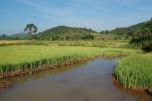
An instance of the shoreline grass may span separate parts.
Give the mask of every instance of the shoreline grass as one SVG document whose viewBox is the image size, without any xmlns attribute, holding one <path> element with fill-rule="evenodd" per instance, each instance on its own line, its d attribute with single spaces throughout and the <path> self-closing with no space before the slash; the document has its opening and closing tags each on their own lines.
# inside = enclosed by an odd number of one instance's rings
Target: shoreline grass
<svg viewBox="0 0 152 101">
<path fill-rule="evenodd" d="M 152 54 L 150 53 L 146 54 L 146 53 L 142 54 L 137 54 L 131 55 L 127 57 L 120 60 L 116 66 L 114 70 L 114 75 L 117 81 L 119 81 L 124 87 L 125 85 L 125 88 L 139 89 L 150 90 L 148 91 L 152 92 Z"/>
</svg>

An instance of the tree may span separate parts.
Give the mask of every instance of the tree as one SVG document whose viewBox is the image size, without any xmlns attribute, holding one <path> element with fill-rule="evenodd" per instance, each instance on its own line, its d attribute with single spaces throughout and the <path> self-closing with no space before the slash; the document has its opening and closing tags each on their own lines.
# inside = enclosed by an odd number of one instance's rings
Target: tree
<svg viewBox="0 0 152 101">
<path fill-rule="evenodd" d="M 152 33 L 152 17 L 151 20 L 146 22 L 145 25 L 144 30 L 146 31 L 144 32 L 151 33 Z"/>
<path fill-rule="evenodd" d="M 66 35 L 65 40 L 69 40 L 70 38 L 71 37 L 67 36 Z"/>
<path fill-rule="evenodd" d="M 59 40 L 61 38 L 58 36 L 54 36 L 53 35 L 52 40 Z"/>
<path fill-rule="evenodd" d="M 87 40 L 94 40 L 94 36 L 92 35 L 86 35 L 82 37 L 82 39 Z"/>
<path fill-rule="evenodd" d="M 105 30 L 105 34 L 109 34 L 109 31 L 107 30 Z"/>
<path fill-rule="evenodd" d="M 136 43 L 137 45 L 141 44 L 142 46 L 142 50 L 146 52 L 148 52 L 152 51 L 152 19 L 148 21 L 147 21 L 144 25 L 142 29 L 134 34 L 132 39 L 131 42 L 132 43 Z"/>
<path fill-rule="evenodd" d="M 134 33 L 131 31 L 129 31 L 126 36 L 125 38 L 128 39 L 129 36 L 133 36 Z"/>
<path fill-rule="evenodd" d="M 6 35 L 4 34 L 2 34 L 2 37 L 6 37 Z"/>
<path fill-rule="evenodd" d="M 103 29 L 100 33 L 100 34 L 104 34 L 105 32 Z"/>
<path fill-rule="evenodd" d="M 32 34 L 37 32 L 37 27 L 33 24 L 27 24 L 24 30 L 24 31 L 28 31 L 29 36 L 29 40 L 33 39 L 32 38 Z"/>
</svg>

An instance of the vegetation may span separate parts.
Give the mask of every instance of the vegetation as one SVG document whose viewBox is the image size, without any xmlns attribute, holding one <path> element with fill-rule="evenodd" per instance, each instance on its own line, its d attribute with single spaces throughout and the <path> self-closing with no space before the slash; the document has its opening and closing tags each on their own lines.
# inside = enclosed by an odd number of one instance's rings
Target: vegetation
<svg viewBox="0 0 152 101">
<path fill-rule="evenodd" d="M 150 78 L 151 67 L 152 55 L 151 53 L 147 54 L 143 54 L 141 50 L 139 48 L 135 48 L 132 44 L 126 44 L 129 42 L 125 40 L 116 40 L 110 41 L 110 40 L 106 42 L 104 41 L 34 41 L 30 40 L 28 41 L 22 40 L 24 41 L 0 41 L 0 44 L 4 44 L 0 48 L 0 73 L 1 75 L 12 71 L 19 71 L 17 70 L 24 71 L 28 70 L 39 69 L 43 64 L 55 65 L 69 61 L 75 60 L 83 58 L 89 58 L 97 56 L 106 57 L 108 58 L 120 56 L 130 56 L 121 60 L 118 63 L 114 71 L 114 73 L 118 81 L 122 84 L 129 88 L 142 88 L 151 89 L 151 87 L 149 87 L 151 81 Z M 7 42 L 8 46 L 5 46 Z M 10 44 L 14 44 L 12 45 L 10 47 Z M 150 80 L 148 81 L 143 81 L 145 80 Z M 134 80 L 133 78 L 135 78 L 135 82 Z M 21 43 L 23 44 L 18 44 Z M 141 82 L 139 81 L 142 80 Z"/>
<path fill-rule="evenodd" d="M 62 62 L 67 61 L 71 59 L 82 58 L 80 57 L 87 58 L 97 56 L 111 57 L 128 55 L 129 54 L 135 53 L 138 51 L 126 49 L 122 49 L 102 48 L 104 49 L 93 47 L 79 47 L 81 46 L 75 47 L 71 46 L 67 46 L 61 47 L 63 46 L 50 45 L 46 46 L 42 45 L 35 46 L 37 45 L 22 45 L 16 46 L 16 45 L 14 46 L 6 46 L 0 47 L 0 69 L 1 73 L 5 73 L 16 70 L 22 70 L 36 68 L 40 65 L 47 64 L 56 64 Z"/>
<path fill-rule="evenodd" d="M 139 24 L 124 28 L 116 28 L 115 30 L 109 31 L 106 30 L 101 32 L 100 34 L 90 29 L 61 26 L 55 27 L 44 31 L 37 34 L 32 35 L 32 33 L 37 31 L 37 27 L 34 25 L 28 24 L 25 29 L 29 34 L 29 38 L 38 40 L 16 40 L 12 41 L 12 40 L 8 41 L 8 39 L 13 39 L 12 36 L 8 36 L 4 34 L 0 36 L 0 39 L 5 39 L 0 41 L 0 75 L 10 72 L 15 71 L 21 71 L 37 69 L 46 64 L 54 65 L 58 65 L 67 61 L 78 60 L 76 59 L 96 57 L 97 56 L 106 57 L 129 56 L 120 60 L 116 66 L 114 70 L 114 75 L 118 81 L 122 84 L 127 88 L 143 89 L 147 89 L 152 92 L 152 74 L 151 76 L 152 68 L 152 53 L 150 53 L 152 50 L 152 18 L 151 20 Z M 16 34 L 14 38 L 19 39 L 20 34 Z M 26 39 L 27 37 L 24 36 L 23 39 Z M 141 50 L 141 49 L 145 51 L 143 52 Z M 150 52 L 148 53 L 143 53 L 145 52 Z"/>
<path fill-rule="evenodd" d="M 28 39 L 28 35 L 24 33 L 19 33 L 17 34 L 8 35 L 4 34 L 0 35 L 0 40 L 27 40 Z"/>
<path fill-rule="evenodd" d="M 33 24 L 27 24 L 24 30 L 24 31 L 28 31 L 29 36 L 29 40 L 33 39 L 32 38 L 32 33 L 36 33 L 37 31 L 37 27 Z"/>
<path fill-rule="evenodd" d="M 102 34 L 110 34 L 108 30 L 103 30 L 99 33 Z"/>
<path fill-rule="evenodd" d="M 144 41 L 142 44 L 142 49 L 144 52 L 148 52 L 152 51 L 152 41 Z"/>
<path fill-rule="evenodd" d="M 53 28 L 52 28 L 39 33 L 40 34 L 36 35 L 37 40 L 38 39 L 45 40 L 76 40 L 91 39 L 89 38 L 93 39 L 93 35 L 91 35 L 95 33 L 99 34 L 98 33 L 90 29 L 82 28 L 70 27 L 62 26 L 58 26 Z"/>
<path fill-rule="evenodd" d="M 26 33 L 19 33 L 17 34 L 9 35 L 10 39 L 13 40 L 25 40 L 29 39 L 29 35 Z"/>
<path fill-rule="evenodd" d="M 152 43 L 152 19 L 149 21 L 145 22 L 143 27 L 141 31 L 134 35 L 131 41 L 131 43 L 136 43 L 138 45 L 142 44 L 142 47 L 143 51 L 147 52 L 152 51 L 152 47 L 151 49 L 152 45 L 151 47 Z"/>
<path fill-rule="evenodd" d="M 127 27 L 122 28 L 118 28 L 118 27 L 115 29 L 109 32 L 112 34 L 121 35 L 125 37 L 128 36 L 132 36 L 136 33 L 140 32 L 141 31 L 143 27 L 145 22 L 143 22 L 141 23 Z"/>
<path fill-rule="evenodd" d="M 1 34 L 3 35 L 0 35 L 0 39 L 3 40 L 9 40 L 11 38 L 5 34 Z"/>
<path fill-rule="evenodd" d="M 128 88 L 141 89 L 147 89 L 151 91 L 152 91 L 152 62 L 151 63 L 152 59 L 152 54 L 150 53 L 148 54 L 140 54 L 130 55 L 130 56 L 123 59 L 119 61 L 119 62 L 116 66 L 115 70 L 114 71 L 115 76 L 118 81 L 126 87 Z"/>
<path fill-rule="evenodd" d="M 151 53 L 147 54 L 146 53 L 142 54 L 138 54 L 130 55 L 130 56 L 125 58 L 125 59 L 120 60 L 118 64 L 117 63 L 116 67 L 114 71 L 114 74 L 117 80 L 127 88 L 139 89 L 143 89 L 148 90 L 151 92 L 152 92 L 152 74 L 151 76 L 152 70 L 152 62 L 151 64 L 152 59 L 152 55 Z M 148 52 L 152 51 L 152 19 L 148 21 L 134 26 L 132 26 L 127 29 L 127 31 L 131 30 L 130 34 L 128 35 L 132 36 L 132 38 L 130 42 L 132 44 L 128 45 L 131 46 L 135 47 L 136 46 L 141 48 L 144 52 Z M 134 33 L 132 29 L 133 27 L 134 31 Z"/>
</svg>

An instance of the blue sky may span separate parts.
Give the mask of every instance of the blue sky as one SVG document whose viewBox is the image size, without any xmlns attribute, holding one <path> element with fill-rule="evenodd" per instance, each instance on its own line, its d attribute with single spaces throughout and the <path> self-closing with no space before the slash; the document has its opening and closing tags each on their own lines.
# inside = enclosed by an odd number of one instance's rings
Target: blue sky
<svg viewBox="0 0 152 101">
<path fill-rule="evenodd" d="M 24 28 L 27 23 L 33 23 L 38 26 L 40 32 L 51 27 L 62 25 L 80 27 L 84 27 L 91 28 L 97 31 L 108 29 L 109 30 L 113 29 L 117 27 L 124 27 L 141 22 L 148 20 L 152 17 L 152 0 L 0 0 L 0 34 L 10 34 L 23 32 Z"/>
</svg>

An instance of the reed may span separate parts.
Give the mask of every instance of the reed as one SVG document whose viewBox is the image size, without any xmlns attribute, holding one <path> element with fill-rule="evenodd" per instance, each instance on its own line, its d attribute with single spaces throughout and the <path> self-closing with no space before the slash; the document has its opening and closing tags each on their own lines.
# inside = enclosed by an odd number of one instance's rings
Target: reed
<svg viewBox="0 0 152 101">
<path fill-rule="evenodd" d="M 118 62 L 114 71 L 114 74 L 117 80 L 127 88 L 140 89 L 147 89 L 151 91 L 152 89 L 152 54 L 150 53 L 146 54 L 138 54 L 130 55 L 130 56 L 123 59 Z"/>
</svg>

